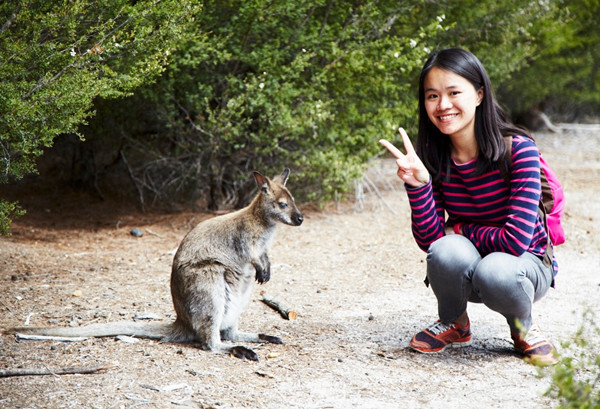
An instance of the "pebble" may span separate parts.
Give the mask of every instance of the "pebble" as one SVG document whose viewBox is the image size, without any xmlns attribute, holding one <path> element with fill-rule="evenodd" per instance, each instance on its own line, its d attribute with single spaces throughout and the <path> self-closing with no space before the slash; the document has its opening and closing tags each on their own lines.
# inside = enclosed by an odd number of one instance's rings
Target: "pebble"
<svg viewBox="0 0 600 409">
<path fill-rule="evenodd" d="M 130 234 L 135 237 L 142 237 L 144 233 L 143 230 L 137 228 L 133 228 L 132 230 L 131 228 Z"/>
</svg>

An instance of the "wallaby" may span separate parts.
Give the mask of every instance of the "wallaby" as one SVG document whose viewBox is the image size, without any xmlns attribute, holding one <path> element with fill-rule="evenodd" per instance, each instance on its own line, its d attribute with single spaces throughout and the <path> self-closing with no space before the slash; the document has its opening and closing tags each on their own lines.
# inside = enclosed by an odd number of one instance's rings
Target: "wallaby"
<svg viewBox="0 0 600 409">
<path fill-rule="evenodd" d="M 171 293 L 177 317 L 173 323 L 120 322 L 96 324 L 71 328 L 13 328 L 7 333 L 16 333 L 68 337 L 95 337 L 125 335 L 162 340 L 166 342 L 197 342 L 202 349 L 257 361 L 259 356 L 251 349 L 241 346 L 231 346 L 221 341 L 284 343 L 279 337 L 260 334 L 238 332 L 238 319 L 248 302 L 252 291 L 254 279 L 261 284 L 270 280 L 270 263 L 267 252 L 273 240 L 277 221 L 294 227 L 301 225 L 304 219 L 286 185 L 290 170 L 286 168 L 280 175 L 271 180 L 257 172 L 253 175 L 260 190 L 251 204 L 240 210 L 206 220 L 200 223 L 184 237 L 174 257 L 171 275 Z"/>
</svg>

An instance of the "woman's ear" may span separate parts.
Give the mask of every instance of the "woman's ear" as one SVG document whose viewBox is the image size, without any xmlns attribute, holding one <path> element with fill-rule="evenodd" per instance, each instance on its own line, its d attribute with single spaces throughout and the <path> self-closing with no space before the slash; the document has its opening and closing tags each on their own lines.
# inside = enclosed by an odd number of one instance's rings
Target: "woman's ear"
<svg viewBox="0 0 600 409">
<path fill-rule="evenodd" d="M 478 89 L 480 90 L 477 90 L 477 97 L 478 95 L 477 101 L 477 105 L 478 107 L 481 103 L 483 99 L 484 95 L 484 88 L 483 86 Z"/>
</svg>

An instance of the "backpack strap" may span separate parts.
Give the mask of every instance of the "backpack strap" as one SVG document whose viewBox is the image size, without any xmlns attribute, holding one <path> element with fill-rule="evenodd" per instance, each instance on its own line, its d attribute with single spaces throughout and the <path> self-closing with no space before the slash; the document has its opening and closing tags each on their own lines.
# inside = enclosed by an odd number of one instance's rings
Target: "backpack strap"
<svg viewBox="0 0 600 409">
<path fill-rule="evenodd" d="M 503 138 L 506 146 L 504 159 L 498 161 L 497 163 L 499 170 L 503 177 L 507 185 L 510 189 L 511 176 L 510 175 L 510 167 L 512 163 L 512 136 L 506 136 Z"/>
<path fill-rule="evenodd" d="M 510 172 L 510 167 L 512 163 L 512 144 L 513 136 L 506 136 L 503 138 L 506 145 L 505 155 L 503 159 L 498 161 L 497 163 L 499 170 L 505 181 L 506 185 L 510 188 L 511 177 Z M 544 265 L 547 267 L 552 267 L 553 251 L 553 247 L 550 240 L 550 236 L 547 225 L 547 213 L 541 196 L 538 205 L 538 214 L 543 222 L 544 228 L 547 234 L 547 244 L 544 256 L 542 260 Z M 540 167 L 541 181 L 546 178 L 546 177 Z M 542 190 L 544 187 L 542 183 Z"/>
<path fill-rule="evenodd" d="M 553 252 L 553 246 L 550 238 L 550 234 L 547 226 L 547 214 L 542 200 L 540 200 L 538 207 L 538 213 L 543 220 L 544 228 L 547 234 L 547 241 L 546 250 L 544 256 L 542 260 L 544 265 L 548 267 L 552 268 Z"/>
</svg>

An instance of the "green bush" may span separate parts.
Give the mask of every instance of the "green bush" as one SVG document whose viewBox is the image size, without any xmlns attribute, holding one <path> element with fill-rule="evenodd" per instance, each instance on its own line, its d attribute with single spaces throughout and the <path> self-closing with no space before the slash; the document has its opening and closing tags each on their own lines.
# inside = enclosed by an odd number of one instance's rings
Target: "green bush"
<svg viewBox="0 0 600 409">
<path fill-rule="evenodd" d="M 246 203 L 254 184 L 248 174 L 255 169 L 270 174 L 278 174 L 285 165 L 292 168 L 295 194 L 300 201 L 324 202 L 345 193 L 362 174 L 368 161 L 381 152 L 376 141 L 381 137 L 396 139 L 399 125 L 414 131 L 416 124 L 416 78 L 427 55 L 436 47 L 460 46 L 480 50 L 493 75 L 502 78 L 522 65 L 520 61 L 533 50 L 529 29 L 507 29 L 508 22 L 526 27 L 550 15 L 534 0 L 524 9 L 522 1 L 509 1 L 497 11 L 498 5 L 471 0 L 467 9 L 463 1 L 449 0 L 439 4 L 426 1 L 408 2 L 386 1 L 343 2 L 321 1 L 310 2 L 253 0 L 249 1 L 205 1 L 203 13 L 197 17 L 197 38 L 182 45 L 167 70 L 156 83 L 134 97 L 130 107 L 145 106 L 146 114 L 121 126 L 122 148 L 141 199 L 170 202 L 177 198 L 203 202 L 209 208 L 238 207 Z M 96 125 L 89 133 L 102 141 L 105 131 Z"/>
<path fill-rule="evenodd" d="M 19 207 L 17 203 L 4 201 L 0 200 L 0 235 L 5 235 L 9 234 L 8 230 L 11 224 L 12 220 L 24 214 L 24 210 Z"/>
<path fill-rule="evenodd" d="M 378 152 L 376 141 L 379 135 L 394 135 L 394 130 L 413 115 L 415 103 L 410 79 L 432 45 L 430 40 L 442 27 L 437 20 L 424 25 L 413 20 L 413 6 L 387 2 L 367 1 L 358 6 L 351 3 L 276 1 L 253 0 L 206 2 L 198 21 L 195 39 L 182 44 L 168 69 L 159 80 L 129 101 L 131 107 L 146 105 L 144 118 L 124 124 L 120 132 L 126 143 L 122 150 L 141 195 L 167 201 L 178 198 L 202 199 L 209 208 L 238 207 L 246 202 L 254 184 L 248 176 L 253 169 L 276 175 L 285 166 L 293 168 L 294 190 L 300 200 L 329 200 L 338 191 L 345 191 L 361 174 L 367 161 Z M 106 137 L 103 125 L 90 127 L 89 134 L 100 140 Z"/>
<path fill-rule="evenodd" d="M 552 383 L 546 394 L 558 401 L 560 408 L 569 409 L 600 409 L 600 345 L 598 341 L 600 336 L 600 329 L 596 323 L 595 314 L 589 310 L 583 317 L 584 322 L 572 340 L 563 344 L 563 353 L 558 363 L 553 368 L 550 374 Z"/>
<path fill-rule="evenodd" d="M 376 141 L 382 137 L 395 140 L 400 124 L 414 136 L 416 125 L 416 79 L 426 56 L 434 49 L 460 45 L 478 54 L 497 84 L 538 54 L 538 40 L 562 23 L 556 11 L 562 0 L 489 2 L 456 0 L 399 2 L 390 0 L 296 2 L 291 0 L 156 1 L 84 0 L 54 2 L 30 1 L 1 3 L 0 62 L 4 68 L 0 82 L 0 182 L 35 171 L 34 160 L 60 134 L 81 132 L 96 150 L 89 169 L 97 173 L 110 165 L 94 159 L 109 156 L 127 172 L 120 180 L 133 180 L 136 195 L 143 205 L 149 201 L 201 203 L 209 208 L 238 207 L 246 203 L 255 183 L 247 176 L 254 168 L 268 174 L 278 174 L 284 166 L 292 168 L 295 194 L 300 201 L 324 202 L 345 193 L 362 174 L 368 161 L 382 152 Z M 99 180 L 97 174 L 87 180 Z"/>
<path fill-rule="evenodd" d="M 556 17 L 548 26 L 535 25 L 534 37 L 536 42 L 536 52 L 524 59 L 524 65 L 502 84 L 500 96 L 514 113 L 525 112 L 533 106 L 553 114 L 558 118 L 569 121 L 584 120 L 586 115 L 597 115 L 600 108 L 600 28 L 595 19 L 600 14 L 600 0 L 562 0 L 555 11 Z"/>
<path fill-rule="evenodd" d="M 183 40 L 196 9 L 192 0 L 145 0 L 134 2 L 123 0 L 100 1 L 90 0 L 52 1 L 34 0 L 0 2 L 0 146 L 0 183 L 20 178 L 25 174 L 36 171 L 35 160 L 58 135 L 77 132 L 79 127 L 93 114 L 93 102 L 97 97 L 112 98 L 130 95 L 133 89 L 151 81 L 162 72 L 175 45 Z M 16 213 L 14 204 L 0 202 L 0 218 L 3 228 Z"/>
</svg>

